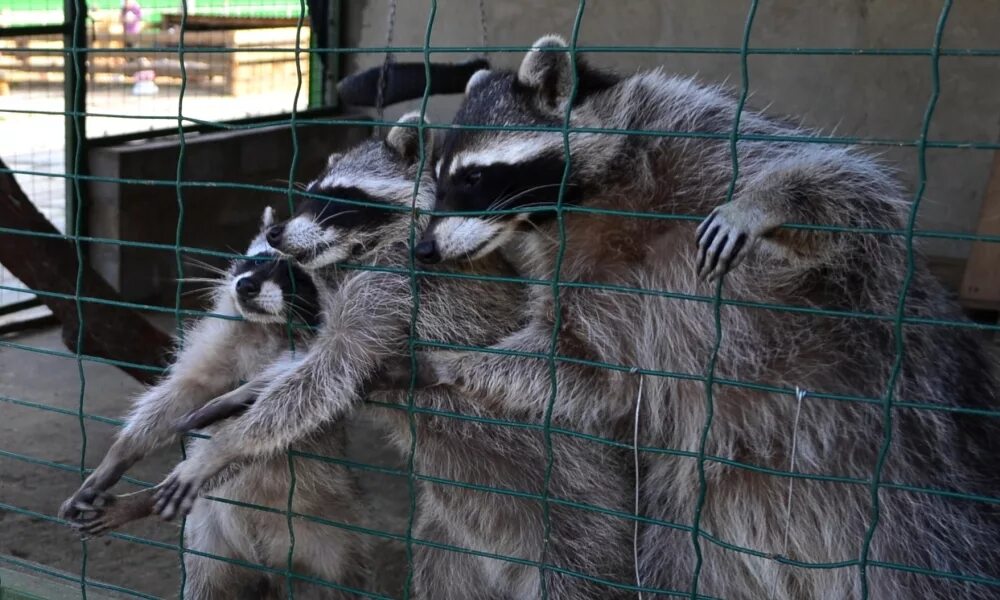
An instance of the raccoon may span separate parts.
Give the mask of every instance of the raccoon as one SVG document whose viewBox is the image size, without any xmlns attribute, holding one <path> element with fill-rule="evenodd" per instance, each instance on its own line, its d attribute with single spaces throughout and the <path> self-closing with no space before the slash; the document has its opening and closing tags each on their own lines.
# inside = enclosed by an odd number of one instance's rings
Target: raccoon
<svg viewBox="0 0 1000 600">
<path fill-rule="evenodd" d="M 407 346 L 412 307 L 409 275 L 382 271 L 352 273 L 337 285 L 338 293 L 329 303 L 327 323 L 309 357 L 262 378 L 269 387 L 245 415 L 218 426 L 233 427 L 231 446 L 211 451 L 234 460 L 268 451 L 273 442 L 307 434 L 311 427 L 344 414 L 365 390 L 371 393 L 370 415 L 386 429 L 388 440 L 406 456 L 414 448 L 414 469 L 420 474 L 419 503 L 414 522 L 413 595 L 417 598 L 454 599 L 522 599 L 538 597 L 541 560 L 555 567 L 544 572 L 554 599 L 623 598 L 621 589 L 593 582 L 595 577 L 625 583 L 632 566 L 630 555 L 618 551 L 629 540 L 627 456 L 621 451 L 569 436 L 553 435 L 551 489 L 554 500 L 550 510 L 551 542 L 548 556 L 543 556 L 545 525 L 541 502 L 547 457 L 544 431 L 530 415 L 485 402 L 479 397 L 434 390 L 413 397 L 416 440 L 412 439 L 406 394 L 380 383 L 378 371 L 409 363 Z M 269 243 L 304 267 L 314 269 L 345 259 L 385 268 L 407 266 L 410 212 L 377 211 L 380 202 L 407 207 L 412 200 L 418 146 L 417 115 L 409 115 L 389 133 L 386 146 L 375 141 L 335 160 L 308 189 L 315 194 L 365 199 L 377 204 L 368 209 L 325 198 L 302 203 L 293 219 L 268 231 Z M 491 344 L 522 327 L 527 296 L 523 286 L 495 280 L 469 280 L 468 275 L 515 277 L 506 259 L 497 254 L 476 263 L 459 262 L 437 276 L 420 277 L 416 334 L 420 339 L 475 347 Z M 194 476 L 182 472 L 164 495 L 182 511 L 187 502 L 172 492 L 221 468 L 222 462 L 212 460 L 208 468 L 197 465 Z M 427 209 L 433 201 L 434 187 L 428 171 L 421 174 L 417 207 Z M 192 415 L 190 423 L 202 423 L 227 414 L 226 408 L 209 407 Z M 388 148 L 408 161 L 386 160 Z M 228 438 L 217 432 L 212 443 Z M 397 189 L 391 181 L 409 182 Z"/>
<path fill-rule="evenodd" d="M 533 358 L 506 356 L 510 352 L 549 353 L 557 323 L 558 393 L 550 411 L 584 431 L 614 438 L 622 423 L 638 416 L 638 445 L 665 449 L 644 453 L 640 469 L 643 524 L 639 545 L 639 584 L 663 590 L 656 598 L 680 593 L 739 599 L 860 598 L 993 598 L 998 592 L 982 579 L 1000 577 L 997 510 L 993 505 L 947 497 L 951 491 L 998 497 L 996 421 L 962 412 L 963 408 L 997 410 L 997 380 L 983 345 L 917 253 L 911 260 L 903 237 L 853 233 L 845 229 L 904 230 L 909 203 L 888 170 L 855 148 L 777 141 L 736 141 L 739 176 L 730 202 L 724 202 L 734 175 L 728 137 L 736 124 L 737 102 L 723 90 L 655 70 L 626 77 L 600 72 L 572 57 L 560 37 L 542 37 L 515 72 L 482 70 L 471 79 L 454 123 L 478 127 L 449 130 L 437 169 L 437 211 L 483 211 L 483 216 L 434 216 L 414 252 L 425 263 L 477 259 L 514 246 L 525 259 L 514 266 L 528 278 L 560 282 L 532 289 L 530 324 L 496 345 L 493 354 L 422 353 L 419 383 L 492 399 L 509 409 L 544 415 L 550 398 L 548 364 Z M 815 133 L 748 109 L 738 115 L 740 136 L 801 137 Z M 892 319 L 901 306 L 905 316 L 900 341 Z M 594 130 L 649 131 L 649 135 L 598 133 Z M 786 223 L 828 227 L 822 230 L 778 227 Z M 724 274 L 718 311 L 711 301 Z M 705 385 L 715 356 L 710 400 Z M 561 133 L 567 113 L 569 126 L 588 130 Z M 953 321 L 957 326 L 932 326 L 933 319 Z M 691 132 L 693 136 L 659 135 L 655 132 Z M 905 350 L 897 365 L 897 340 Z"/>
<path fill-rule="evenodd" d="M 211 315 L 198 321 L 185 337 L 185 343 L 165 379 L 139 397 L 121 432 L 102 461 L 76 494 L 64 503 L 59 513 L 84 533 L 95 536 L 152 513 L 155 489 L 115 497 L 106 493 L 128 469 L 147 454 L 177 440 L 175 420 L 255 374 L 286 351 L 291 341 L 304 352 L 320 319 L 320 298 L 325 292 L 306 271 L 277 258 L 264 239 L 264 232 L 275 223 L 270 207 L 264 213 L 261 231 L 246 252 L 248 258 L 233 261 L 225 277 L 215 283 Z M 201 503 L 190 515 L 185 532 L 185 547 L 197 552 L 255 563 L 282 570 L 288 565 L 289 534 L 286 516 L 215 501 Z M 358 588 L 366 584 L 365 570 L 371 559 L 367 539 L 358 534 L 299 519 L 295 523 L 294 570 L 299 574 Z M 308 459 L 295 459 L 297 485 L 291 510 L 348 523 L 362 524 L 362 505 L 356 482 L 345 467 Z M 261 595 L 281 596 L 286 584 L 283 577 L 264 574 L 252 575 L 228 562 L 187 552 L 185 595 L 196 598 L 234 598 Z M 287 456 L 276 453 L 225 472 L 209 486 L 215 496 L 285 511 L 291 482 Z M 322 433 L 293 446 L 296 450 L 328 456 L 343 456 L 345 441 L 344 427 L 327 426 Z M 295 580 L 294 596 L 306 598 L 348 598 L 346 593 Z M 191 439 L 187 451 L 197 454 L 208 440 Z M 293 322 L 290 340 L 288 322 Z"/>
</svg>

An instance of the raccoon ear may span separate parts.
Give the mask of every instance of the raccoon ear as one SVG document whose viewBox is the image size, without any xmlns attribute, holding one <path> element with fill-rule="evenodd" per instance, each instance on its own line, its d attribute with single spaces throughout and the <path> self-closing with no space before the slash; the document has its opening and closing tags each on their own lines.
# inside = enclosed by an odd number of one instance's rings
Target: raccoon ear
<svg viewBox="0 0 1000 600">
<path fill-rule="evenodd" d="M 482 83 L 489 74 L 491 72 L 487 69 L 480 69 L 473 74 L 468 81 L 465 88 L 465 95 L 468 95 L 472 89 Z"/>
<path fill-rule="evenodd" d="M 552 108 L 556 107 L 561 100 L 570 96 L 572 90 L 573 72 L 573 57 L 568 51 L 559 51 L 568 47 L 566 41 L 560 36 L 551 34 L 537 40 L 522 62 L 518 71 L 518 81 L 524 86 L 536 91 L 540 99 Z M 558 49 L 547 51 L 548 48 Z"/>
<path fill-rule="evenodd" d="M 421 116 L 419 112 L 410 112 L 400 118 L 397 125 L 390 129 L 385 142 L 389 147 L 408 161 L 413 162 L 419 158 L 420 148 L 420 130 L 416 125 L 421 123 Z M 425 128 L 423 132 L 425 149 L 429 154 L 432 148 L 432 130 Z M 430 123 L 425 117 L 422 122 L 426 125 Z"/>
<path fill-rule="evenodd" d="M 263 211 L 261 219 L 261 231 L 268 229 L 273 225 L 275 221 L 274 216 L 274 209 L 270 206 L 266 206 Z"/>
<path fill-rule="evenodd" d="M 333 153 L 328 156 L 327 162 L 327 169 L 331 168 L 343 157 L 343 153 Z"/>
</svg>

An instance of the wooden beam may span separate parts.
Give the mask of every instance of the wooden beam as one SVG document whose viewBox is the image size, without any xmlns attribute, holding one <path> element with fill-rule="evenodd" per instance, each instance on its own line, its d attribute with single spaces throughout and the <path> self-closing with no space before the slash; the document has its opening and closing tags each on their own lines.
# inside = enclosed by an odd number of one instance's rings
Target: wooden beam
<svg viewBox="0 0 1000 600">
<path fill-rule="evenodd" d="M 0 234 L 0 261 L 11 273 L 32 290 L 74 296 L 77 292 L 77 275 L 79 266 L 74 242 L 58 236 L 59 232 L 34 205 L 25 194 L 0 157 L 0 222 L 5 227 L 27 232 L 40 233 L 41 237 L 16 234 Z M 77 347 L 79 324 L 76 299 L 55 297 L 43 294 L 38 297 L 50 309 L 61 324 L 63 341 L 71 351 L 134 364 L 164 367 L 173 344 L 171 337 L 148 322 L 143 316 L 133 309 L 83 300 L 81 306 L 84 327 L 81 347 Z M 84 262 L 79 293 L 83 297 L 120 301 L 120 296 L 100 275 Z M 158 378 L 158 372 L 137 368 L 121 367 L 124 372 L 144 383 L 152 383 Z"/>
<path fill-rule="evenodd" d="M 964 305 L 983 308 L 1000 309 L 1000 243 L 984 242 L 975 242 L 972 246 L 966 266 L 960 291 L 960 300 Z M 991 174 L 983 200 L 976 230 L 977 235 L 1000 235 L 1000 152 L 995 152 Z"/>
</svg>

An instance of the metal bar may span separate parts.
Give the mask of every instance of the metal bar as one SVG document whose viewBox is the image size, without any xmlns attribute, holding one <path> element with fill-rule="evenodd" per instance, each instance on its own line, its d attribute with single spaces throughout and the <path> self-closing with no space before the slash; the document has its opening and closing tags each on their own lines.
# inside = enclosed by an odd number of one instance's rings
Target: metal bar
<svg viewBox="0 0 1000 600">
<path fill-rule="evenodd" d="M 324 97 L 325 71 L 324 65 L 327 61 L 325 57 L 316 52 L 319 47 L 319 41 L 315 29 L 310 36 L 308 62 L 309 60 L 308 95 L 308 108 L 312 108 L 322 106 Z M 317 16 L 311 15 L 311 22 L 314 29 L 317 22 Z"/>
<path fill-rule="evenodd" d="M 251 117 L 222 121 L 214 121 L 210 123 L 202 123 L 183 126 L 185 135 L 193 133 L 203 133 L 230 130 L 235 127 L 261 125 L 287 126 L 289 122 L 289 113 L 261 115 Z M 165 128 L 87 139 L 87 149 L 104 148 L 138 140 L 167 136 L 178 136 L 178 127 Z M 329 107 L 318 107 L 297 112 L 298 120 L 302 118 L 311 119 L 337 116 L 338 112 Z"/>
<path fill-rule="evenodd" d="M 338 107 L 339 103 L 337 98 L 336 87 L 343 71 L 342 66 L 344 55 L 340 53 L 326 53 L 327 58 L 324 69 L 324 87 L 323 92 L 326 105 L 333 107 Z M 328 19 L 326 24 L 327 32 L 328 48 L 339 48 L 342 40 L 341 27 L 345 23 L 344 14 L 345 7 L 341 0 L 329 0 L 328 4 L 329 8 Z"/>
<path fill-rule="evenodd" d="M 68 22 L 58 24 L 46 25 L 14 26 L 15 27 L 0 28 L 0 38 L 43 35 L 57 34 L 65 34 L 68 30 Z"/>
<path fill-rule="evenodd" d="M 76 231 L 76 212 L 81 204 L 74 176 L 79 175 L 76 171 L 77 157 L 82 156 L 81 165 L 87 165 L 85 142 L 86 98 L 86 53 L 77 49 L 87 47 L 87 39 L 85 23 L 87 8 L 87 0 L 64 0 L 64 14 L 65 22 L 58 30 L 64 34 L 64 49 L 68 50 L 64 63 L 64 105 L 67 113 L 65 119 L 65 168 L 68 175 L 65 182 L 65 230 L 72 235 L 82 235 L 84 231 Z"/>
</svg>

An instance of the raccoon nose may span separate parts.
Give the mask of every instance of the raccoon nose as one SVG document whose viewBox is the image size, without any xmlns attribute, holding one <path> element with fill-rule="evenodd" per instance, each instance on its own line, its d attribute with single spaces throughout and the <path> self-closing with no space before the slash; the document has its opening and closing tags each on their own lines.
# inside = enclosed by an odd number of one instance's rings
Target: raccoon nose
<svg viewBox="0 0 1000 600">
<path fill-rule="evenodd" d="M 423 263 L 434 264 L 441 261 L 441 257 L 435 240 L 432 239 L 428 240 L 424 240 L 418 243 L 414 250 L 415 257 Z"/>
<path fill-rule="evenodd" d="M 256 297 L 260 291 L 260 283 L 250 277 L 245 277 L 236 282 L 236 292 L 239 297 L 245 299 L 250 299 Z"/>
<path fill-rule="evenodd" d="M 284 229 L 283 225 L 275 225 L 268 229 L 265 235 L 267 243 L 273 247 L 276 247 L 281 241 Z"/>
</svg>

